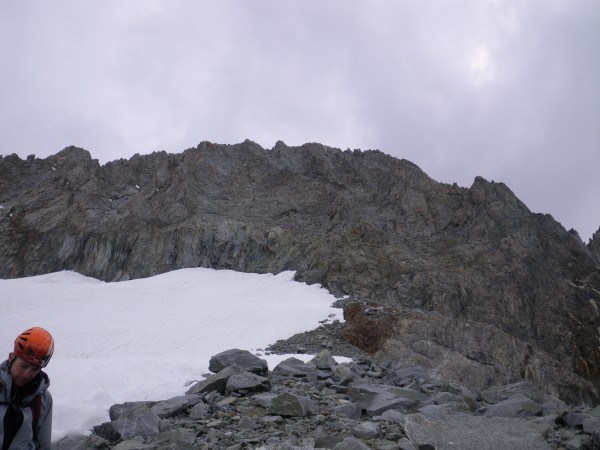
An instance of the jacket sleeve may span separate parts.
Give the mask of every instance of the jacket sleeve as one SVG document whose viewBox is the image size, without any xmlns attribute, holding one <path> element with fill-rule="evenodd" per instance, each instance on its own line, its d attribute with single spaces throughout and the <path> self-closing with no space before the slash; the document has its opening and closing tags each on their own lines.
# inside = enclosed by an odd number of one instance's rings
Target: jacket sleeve
<svg viewBox="0 0 600 450">
<path fill-rule="evenodd" d="M 51 450 L 51 444 L 52 420 L 53 401 L 50 392 L 46 391 L 43 396 L 40 414 L 37 429 L 37 437 L 39 448 L 41 450 Z"/>
</svg>

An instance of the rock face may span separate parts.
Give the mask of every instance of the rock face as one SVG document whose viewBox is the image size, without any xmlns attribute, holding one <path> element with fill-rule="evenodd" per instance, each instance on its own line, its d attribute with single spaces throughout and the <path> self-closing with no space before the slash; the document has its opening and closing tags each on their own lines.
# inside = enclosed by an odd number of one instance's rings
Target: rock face
<svg viewBox="0 0 600 450">
<path fill-rule="evenodd" d="M 532 214 L 505 185 L 476 178 L 470 189 L 435 182 L 409 161 L 395 159 L 377 151 L 342 151 L 314 144 L 291 148 L 280 142 L 270 151 L 249 141 L 236 145 L 218 145 L 205 142 L 180 154 L 155 153 L 100 165 L 85 150 L 70 147 L 47 159 L 8 157 L 0 158 L 0 276 L 4 278 L 27 276 L 67 269 L 105 280 L 126 280 L 186 267 L 224 268 L 252 272 L 297 271 L 298 280 L 319 283 L 337 295 L 346 294 L 369 308 L 384 307 L 395 316 L 385 321 L 386 331 L 375 333 L 369 318 L 361 312 L 348 321 L 347 337 L 382 360 L 388 357 L 407 358 L 459 382 L 466 377 L 477 378 L 481 387 L 527 379 L 569 402 L 597 402 L 600 385 L 600 231 L 586 247 L 575 232 L 568 232 L 548 215 Z"/>
<path fill-rule="evenodd" d="M 330 356 L 326 351 L 306 363 L 292 358 L 264 374 L 269 383 L 268 392 L 261 383 L 236 391 L 207 390 L 156 402 L 132 402 L 111 407 L 110 421 L 94 427 L 92 436 L 70 436 L 53 444 L 53 450 L 79 450 L 99 448 L 126 449 L 261 449 L 265 450 L 350 449 L 407 450 L 426 449 L 485 449 L 492 448 L 518 450 L 549 449 L 594 449 L 600 447 L 600 408 L 570 408 L 563 402 L 541 391 L 527 381 L 474 392 L 465 386 L 431 378 L 423 367 L 380 366 L 369 360 L 359 360 L 348 363 L 323 365 L 322 361 Z M 228 378 L 223 374 L 231 365 L 197 384 L 205 386 L 211 378 Z M 230 371 L 228 383 L 237 375 Z M 246 376 L 257 377 L 253 372 L 245 371 Z M 198 386 L 191 386 L 190 392 L 198 392 Z"/>
</svg>

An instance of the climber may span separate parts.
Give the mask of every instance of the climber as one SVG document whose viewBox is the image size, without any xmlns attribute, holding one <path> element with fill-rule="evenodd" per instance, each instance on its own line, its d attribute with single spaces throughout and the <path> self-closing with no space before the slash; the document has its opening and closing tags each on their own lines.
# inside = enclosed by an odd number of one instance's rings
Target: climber
<svg viewBox="0 0 600 450">
<path fill-rule="evenodd" d="M 48 365 L 54 350 L 54 342 L 52 336 L 44 328 L 35 327 L 25 331 L 18 336 L 14 343 L 14 349 L 0 366 L 0 441 L 3 450 L 32 450 L 36 449 L 50 450 L 51 446 L 52 411 L 52 398 L 48 389 L 50 382 L 48 376 L 42 369 Z"/>
</svg>

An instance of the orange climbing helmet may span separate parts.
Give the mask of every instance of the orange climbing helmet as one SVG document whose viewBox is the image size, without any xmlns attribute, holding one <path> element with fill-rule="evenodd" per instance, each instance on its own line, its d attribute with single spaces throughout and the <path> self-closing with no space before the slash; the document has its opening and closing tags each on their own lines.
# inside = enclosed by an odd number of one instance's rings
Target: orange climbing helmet
<svg viewBox="0 0 600 450">
<path fill-rule="evenodd" d="M 23 332 L 16 338 L 14 346 L 14 352 L 18 357 L 31 364 L 41 367 L 46 367 L 52 357 L 54 349 L 54 342 L 52 337 L 48 331 L 40 327 L 33 327 Z"/>
</svg>

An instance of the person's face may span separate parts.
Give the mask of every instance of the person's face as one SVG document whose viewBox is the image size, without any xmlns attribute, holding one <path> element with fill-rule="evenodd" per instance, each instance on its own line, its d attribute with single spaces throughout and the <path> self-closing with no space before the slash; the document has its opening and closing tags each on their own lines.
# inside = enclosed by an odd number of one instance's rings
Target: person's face
<svg viewBox="0 0 600 450">
<path fill-rule="evenodd" d="M 9 356 L 9 358 L 12 363 L 10 373 L 13 379 L 13 384 L 18 387 L 22 387 L 26 385 L 35 378 L 40 371 L 41 367 L 30 364 L 15 355 L 11 353 Z"/>
</svg>

